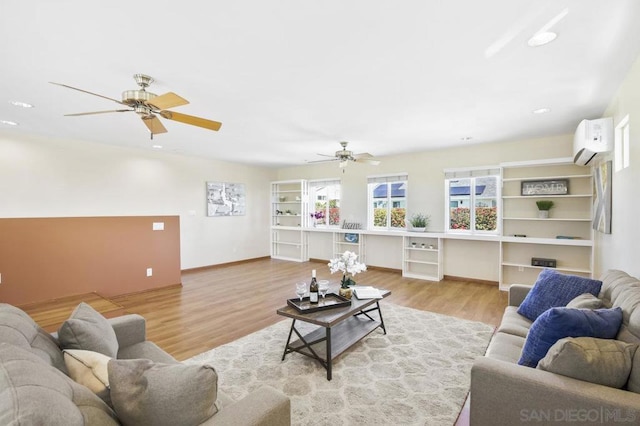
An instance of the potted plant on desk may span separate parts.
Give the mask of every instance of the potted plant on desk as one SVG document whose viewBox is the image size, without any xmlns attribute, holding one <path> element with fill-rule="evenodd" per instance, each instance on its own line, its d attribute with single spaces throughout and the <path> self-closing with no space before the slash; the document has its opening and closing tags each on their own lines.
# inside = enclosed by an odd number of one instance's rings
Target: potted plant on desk
<svg viewBox="0 0 640 426">
<path fill-rule="evenodd" d="M 429 215 L 425 215 L 421 213 L 413 214 L 409 220 L 409 222 L 411 225 L 410 231 L 419 232 L 424 232 L 429 225 L 430 217 Z"/>
<path fill-rule="evenodd" d="M 539 218 L 548 218 L 549 216 L 549 210 L 553 207 L 554 203 L 553 201 L 549 200 L 537 200 L 536 204 L 539 210 L 538 215 Z"/>
</svg>

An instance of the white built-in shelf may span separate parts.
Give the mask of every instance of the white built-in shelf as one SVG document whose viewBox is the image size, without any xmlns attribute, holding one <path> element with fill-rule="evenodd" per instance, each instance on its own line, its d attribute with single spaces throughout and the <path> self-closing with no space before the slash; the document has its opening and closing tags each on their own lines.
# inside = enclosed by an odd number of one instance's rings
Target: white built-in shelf
<svg viewBox="0 0 640 426">
<path fill-rule="evenodd" d="M 290 260 L 302 262 L 308 260 L 308 254 L 307 235 L 304 229 L 308 222 L 307 206 L 308 193 L 306 180 L 289 180 L 271 182 L 271 257 L 284 260 Z M 291 214 L 278 214 L 277 211 L 290 210 Z M 287 197 L 281 202 L 280 197 Z"/>
<path fill-rule="evenodd" d="M 434 261 L 429 261 L 415 260 L 409 259 L 405 261 L 409 263 L 423 264 L 430 265 L 438 265 L 438 262 Z"/>
<path fill-rule="evenodd" d="M 546 176 L 524 177 L 503 178 L 502 181 L 505 182 L 517 181 L 540 180 L 558 180 L 562 179 L 585 178 L 592 178 L 591 174 L 578 174 L 574 175 L 570 175 L 552 176 L 553 177 Z"/>
<path fill-rule="evenodd" d="M 590 274 L 591 270 L 584 268 L 567 267 L 559 266 L 561 267 L 551 268 L 549 269 L 555 269 L 555 270 L 573 273 L 579 273 Z M 545 269 L 545 267 L 539 266 L 533 266 L 529 264 L 524 264 L 508 262 L 503 262 L 502 265 L 512 267 L 532 269 Z"/>
<path fill-rule="evenodd" d="M 503 242 L 511 243 L 532 244 L 560 245 L 567 246 L 576 246 L 593 247 L 593 240 L 577 239 L 570 239 L 548 238 L 522 237 L 514 237 L 504 236 L 502 239 Z"/>
<path fill-rule="evenodd" d="M 502 192 L 501 197 L 503 202 L 502 233 L 500 251 L 501 260 L 500 277 L 500 288 L 505 289 L 513 283 L 533 282 L 542 267 L 532 266 L 529 262 L 532 257 L 556 259 L 558 266 L 555 270 L 589 276 L 593 273 L 593 231 L 591 227 L 591 209 L 594 195 L 591 190 L 593 177 L 590 168 L 574 165 L 571 157 L 538 161 L 502 163 Z M 522 195 L 520 181 L 569 180 L 569 194 L 545 194 Z M 536 218 L 537 211 L 533 202 L 540 199 L 553 199 L 555 204 L 553 218 Z M 569 235 L 583 238 L 569 239 L 553 238 L 557 235 Z M 528 235 L 525 237 L 515 237 L 514 234 Z M 526 200 L 531 200 L 530 211 Z"/>
<path fill-rule="evenodd" d="M 555 217 L 551 218 L 524 217 L 503 217 L 503 220 L 526 221 L 540 221 L 545 222 L 543 221 L 552 222 L 556 221 L 585 222 L 591 222 L 592 219 L 588 218 L 559 218 Z"/>
<path fill-rule="evenodd" d="M 593 194 L 576 194 L 554 195 L 550 195 L 541 194 L 537 195 L 506 195 L 501 198 L 506 199 L 525 199 L 546 198 L 589 198 L 593 197 Z"/>
</svg>

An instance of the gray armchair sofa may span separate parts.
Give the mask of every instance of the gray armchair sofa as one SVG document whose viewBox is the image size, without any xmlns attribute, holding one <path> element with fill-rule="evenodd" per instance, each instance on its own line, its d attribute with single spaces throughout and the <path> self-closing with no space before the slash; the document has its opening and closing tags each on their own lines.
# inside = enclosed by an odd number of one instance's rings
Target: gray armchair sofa
<svg viewBox="0 0 640 426">
<path fill-rule="evenodd" d="M 40 327 L 23 311 L 11 305 L 0 303 L 0 425 L 26 425 L 33 424 L 62 425 L 116 425 L 122 423 L 115 410 L 86 387 L 69 378 L 63 354 L 56 334 L 49 334 Z M 216 404 L 218 411 L 201 424 L 210 425 L 290 425 L 290 399 L 273 388 L 263 387 L 236 403 L 218 391 Z M 107 320 L 114 330 L 118 344 L 117 359 L 145 359 L 164 365 L 180 363 L 155 344 L 146 340 L 145 319 L 138 315 L 126 315 Z M 182 390 L 176 387 L 174 391 L 177 397 Z"/>
<path fill-rule="evenodd" d="M 640 394 L 628 389 L 631 382 L 640 380 L 640 350 L 636 350 L 632 360 L 628 385 L 621 389 L 609 387 L 517 364 L 532 322 L 517 313 L 517 308 L 525 298 L 532 286 L 512 285 L 509 291 L 509 305 L 506 309 L 501 323 L 491 341 L 485 357 L 478 358 L 472 367 L 470 397 L 470 426 L 511 426 L 521 424 L 640 424 Z M 604 273 L 601 279 L 603 283 L 599 297 L 608 306 L 622 308 L 623 320 L 616 339 L 630 343 L 640 343 L 640 281 L 621 271 L 611 270 Z"/>
</svg>

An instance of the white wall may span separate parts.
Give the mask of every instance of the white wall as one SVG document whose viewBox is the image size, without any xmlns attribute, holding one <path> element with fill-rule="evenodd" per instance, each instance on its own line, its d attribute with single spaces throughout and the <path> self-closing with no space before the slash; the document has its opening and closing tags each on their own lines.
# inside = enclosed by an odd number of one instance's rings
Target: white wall
<svg viewBox="0 0 640 426">
<path fill-rule="evenodd" d="M 614 120 L 614 126 L 618 124 L 622 118 L 629 114 L 630 146 L 630 167 L 613 173 L 612 188 L 613 192 L 612 213 L 612 234 L 595 233 L 596 250 L 595 265 L 596 276 L 608 269 L 621 269 L 636 277 L 640 277 L 640 258 L 638 254 L 638 248 L 640 244 L 640 222 L 638 218 L 640 213 L 640 62 L 640 57 L 635 63 L 603 116 L 612 116 Z M 613 159 L 612 153 L 608 159 Z"/>
<path fill-rule="evenodd" d="M 496 165 L 503 162 L 565 157 L 570 157 L 572 149 L 572 134 L 538 139 L 499 143 L 479 144 L 463 147 L 407 154 L 390 157 L 380 157 L 382 163 L 378 166 L 351 163 L 343 173 L 336 162 L 322 163 L 279 169 L 278 180 L 340 178 L 342 182 L 341 209 L 341 219 L 358 222 L 366 226 L 367 212 L 367 175 L 407 172 L 409 176 L 408 191 L 408 213 L 421 212 L 431 215 L 430 231 L 441 232 L 445 229 L 444 180 L 443 169 L 452 168 Z M 461 242 L 445 243 L 444 273 L 448 275 L 492 281 L 498 281 L 498 270 L 499 247 L 497 242 L 473 242 L 474 256 L 471 263 L 467 246 Z M 378 243 L 372 239 L 367 241 L 367 254 L 374 250 L 379 250 L 378 256 L 368 256 L 373 265 L 401 269 L 401 246 L 389 248 L 387 242 Z M 311 246 L 309 251 L 316 257 L 321 257 Z"/>
<path fill-rule="evenodd" d="M 28 137 L 0 132 L 0 217 L 130 216 L 145 215 L 179 215 L 181 230 L 181 268 L 186 269 L 269 255 L 269 182 L 276 179 L 275 170 L 146 150 L 129 149 L 79 141 L 64 141 L 32 136 Z M 206 217 L 206 181 L 219 181 L 245 183 L 247 211 L 246 216 L 226 217 Z"/>
<path fill-rule="evenodd" d="M 351 163 L 343 174 L 336 163 L 323 163 L 275 170 L 151 151 L 128 149 L 79 141 L 65 141 L 36 137 L 25 137 L 5 131 L 0 134 L 0 217 L 43 217 L 133 215 L 179 215 L 181 219 L 181 250 L 182 268 L 186 269 L 269 255 L 269 181 L 293 179 L 341 178 L 343 186 L 341 218 L 366 223 L 367 200 L 366 179 L 367 175 L 409 172 L 409 213 L 420 211 L 431 215 L 430 231 L 441 231 L 444 227 L 444 199 L 443 168 L 495 165 L 502 162 L 571 156 L 571 135 L 501 143 L 478 144 L 467 147 L 415 153 L 383 158 L 379 167 Z M 607 268 L 620 268 L 640 277 L 640 267 L 635 250 L 640 237 L 637 215 L 640 210 L 640 191 L 637 184 L 640 180 L 640 61 L 636 61 L 604 116 L 613 116 L 616 125 L 625 114 L 630 114 L 631 144 L 631 167 L 613 175 L 613 233 L 609 235 L 596 233 L 596 276 Z M 247 193 L 247 215 L 239 217 L 206 218 L 205 181 L 245 182 Z M 497 281 L 495 246 L 488 242 L 483 258 L 476 258 L 473 266 L 465 261 L 466 255 L 453 244 L 446 253 L 445 274 Z M 324 250 L 315 251 L 311 238 L 310 256 L 319 258 Z M 330 248 L 330 240 L 319 239 L 317 243 Z"/>
</svg>

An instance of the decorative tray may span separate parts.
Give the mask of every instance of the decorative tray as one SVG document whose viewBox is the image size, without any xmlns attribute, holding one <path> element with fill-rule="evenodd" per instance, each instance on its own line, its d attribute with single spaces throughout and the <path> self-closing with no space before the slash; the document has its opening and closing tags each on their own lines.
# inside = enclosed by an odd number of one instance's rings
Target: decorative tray
<svg viewBox="0 0 640 426">
<path fill-rule="evenodd" d="M 351 306 L 351 300 L 334 293 L 328 293 L 325 298 L 319 297 L 319 301 L 317 305 L 309 303 L 310 297 L 305 297 L 301 300 L 298 298 L 287 299 L 288 306 L 291 306 L 302 313 L 309 313 L 329 309 Z"/>
</svg>

